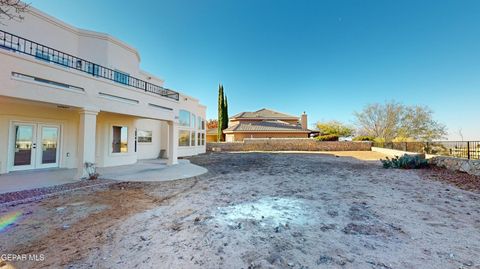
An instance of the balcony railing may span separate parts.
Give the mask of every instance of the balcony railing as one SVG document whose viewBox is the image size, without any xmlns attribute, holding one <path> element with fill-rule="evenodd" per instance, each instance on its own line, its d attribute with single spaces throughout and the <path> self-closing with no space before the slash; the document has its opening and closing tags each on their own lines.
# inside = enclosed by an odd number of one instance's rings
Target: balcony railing
<svg viewBox="0 0 480 269">
<path fill-rule="evenodd" d="M 0 30 L 0 48 L 6 49 L 12 51 L 29 55 L 41 60 L 53 63 L 65 67 L 74 69 L 94 76 L 112 81 L 128 86 L 136 88 L 145 92 L 149 92 L 179 101 L 179 93 L 177 92 L 145 81 L 131 76 L 118 70 L 114 70 L 69 54 L 18 36 L 4 31 Z"/>
</svg>

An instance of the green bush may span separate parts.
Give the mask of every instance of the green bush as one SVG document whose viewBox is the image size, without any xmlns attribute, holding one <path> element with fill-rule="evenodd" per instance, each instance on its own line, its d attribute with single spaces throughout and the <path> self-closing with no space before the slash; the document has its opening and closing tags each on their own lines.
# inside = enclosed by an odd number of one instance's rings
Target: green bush
<svg viewBox="0 0 480 269">
<path fill-rule="evenodd" d="M 415 156 L 404 154 L 406 155 L 400 156 L 402 157 L 394 156 L 396 157 L 390 159 L 387 156 L 385 160 L 381 159 L 382 164 L 384 168 L 389 169 L 387 168 L 408 169 L 418 169 L 428 167 L 428 161 L 416 155 L 413 155 Z"/>
<path fill-rule="evenodd" d="M 315 138 L 319 141 L 337 141 L 339 140 L 339 136 L 337 135 L 330 134 L 328 135 L 322 135 Z"/>
<path fill-rule="evenodd" d="M 351 140 L 356 141 L 374 141 L 375 137 L 371 136 L 358 136 L 356 137 L 355 137 Z"/>
</svg>

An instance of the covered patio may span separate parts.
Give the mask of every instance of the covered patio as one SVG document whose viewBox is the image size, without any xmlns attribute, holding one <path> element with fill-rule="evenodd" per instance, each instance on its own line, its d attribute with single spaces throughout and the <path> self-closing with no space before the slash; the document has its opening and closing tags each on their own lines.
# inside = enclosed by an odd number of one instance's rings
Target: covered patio
<svg viewBox="0 0 480 269">
<path fill-rule="evenodd" d="M 153 159 L 149 160 L 141 160 L 134 164 L 111 167 L 96 168 L 100 175 L 100 180 L 105 179 L 109 179 L 121 181 L 134 181 L 138 182 L 153 181 L 166 181 L 187 178 L 197 176 L 207 172 L 205 168 L 192 164 L 187 160 L 181 159 L 178 164 L 169 166 L 167 164 L 167 160 L 161 159 Z M 72 169 L 54 168 L 52 169 L 39 169 L 24 171 L 18 171 L 0 175 L 0 194 L 39 188 L 50 187 L 79 181 L 74 179 L 78 169 Z"/>
</svg>

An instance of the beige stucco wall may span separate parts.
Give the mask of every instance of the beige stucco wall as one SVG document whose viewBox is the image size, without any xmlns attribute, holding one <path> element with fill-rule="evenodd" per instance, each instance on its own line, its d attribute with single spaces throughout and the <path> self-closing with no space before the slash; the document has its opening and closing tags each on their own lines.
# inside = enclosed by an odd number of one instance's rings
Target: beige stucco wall
<svg viewBox="0 0 480 269">
<path fill-rule="evenodd" d="M 65 23 L 37 9 L 30 7 L 30 11 L 21 15 L 25 18 L 21 21 L 13 20 L 7 20 L 4 22 L 9 32 L 62 51 L 96 63 L 128 73 L 134 76 L 139 76 L 139 68 L 140 58 L 137 50 L 125 43 L 107 34 L 98 32 L 80 29 Z"/>
<path fill-rule="evenodd" d="M 211 134 L 207 134 L 206 138 L 207 137 L 206 143 L 207 142 L 217 142 L 218 138 L 218 135 L 214 134 L 216 135 Z"/>
<path fill-rule="evenodd" d="M 35 104 L 18 101 L 14 101 L 0 97 L 0 173 L 6 173 L 8 168 L 13 162 L 13 152 L 14 135 L 11 127 L 13 122 L 26 123 L 34 123 L 53 124 L 60 125 L 61 130 L 60 143 L 61 153 L 59 156 L 59 166 L 65 168 L 76 168 L 77 148 L 78 118 L 79 120 L 78 112 L 66 109 L 61 109 L 54 106 L 50 106 L 43 104 Z"/>
<path fill-rule="evenodd" d="M 135 122 L 137 130 L 152 131 L 152 143 L 137 143 L 137 153 L 138 159 L 154 159 L 159 157 L 161 150 L 167 150 L 168 134 L 168 127 L 166 123 L 161 121 L 146 119 L 139 119 Z"/>
<path fill-rule="evenodd" d="M 124 115 L 100 112 L 97 117 L 96 144 L 96 159 L 98 167 L 103 167 L 132 164 L 137 161 L 137 155 L 134 150 L 135 136 L 135 124 L 136 118 L 134 117 Z M 112 146 L 113 126 L 124 126 L 128 128 L 128 153 L 112 153 L 113 148 Z"/>
<path fill-rule="evenodd" d="M 308 133 L 287 133 L 289 132 L 283 133 L 259 133 L 255 132 L 257 133 L 238 133 L 226 134 L 226 141 L 229 142 L 238 141 L 242 141 L 246 138 L 308 138 Z"/>
</svg>

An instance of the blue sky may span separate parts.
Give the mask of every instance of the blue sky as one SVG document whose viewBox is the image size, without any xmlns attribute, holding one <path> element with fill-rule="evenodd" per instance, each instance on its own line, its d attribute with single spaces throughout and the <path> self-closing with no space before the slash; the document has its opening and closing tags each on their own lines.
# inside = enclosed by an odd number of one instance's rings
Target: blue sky
<svg viewBox="0 0 480 269">
<path fill-rule="evenodd" d="M 361 110 L 366 104 L 393 100 L 407 104 L 427 105 L 434 110 L 436 119 L 449 127 L 449 139 L 458 139 L 458 129 L 461 128 L 465 139 L 480 139 L 480 1 L 444 0 L 349 0 L 313 1 L 251 0 L 231 0 L 111 1 L 107 0 L 97 1 L 32 0 L 32 5 L 74 26 L 108 33 L 132 45 L 140 51 L 143 69 L 164 78 L 166 86 L 200 98 L 202 103 L 208 106 L 207 118 L 215 118 L 218 84 L 222 83 L 228 96 L 230 115 L 243 111 L 252 111 L 265 107 L 295 115 L 307 112 L 310 123 L 320 120 L 338 120 L 348 123 L 354 121 L 353 112 Z"/>
</svg>

